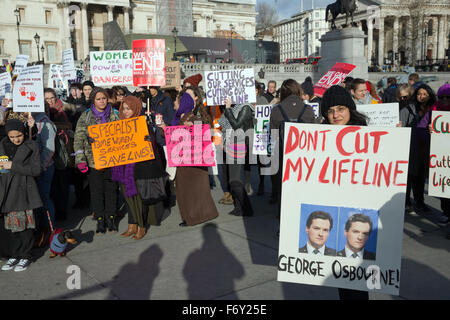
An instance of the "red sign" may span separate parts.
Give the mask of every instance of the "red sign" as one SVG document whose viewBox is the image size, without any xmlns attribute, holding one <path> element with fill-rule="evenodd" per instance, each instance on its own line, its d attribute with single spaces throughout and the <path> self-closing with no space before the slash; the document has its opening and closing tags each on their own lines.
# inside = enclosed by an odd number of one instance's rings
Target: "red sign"
<svg viewBox="0 0 450 320">
<path fill-rule="evenodd" d="M 356 66 L 351 64 L 343 63 L 336 63 L 317 83 L 314 87 L 314 92 L 315 96 L 322 97 L 325 91 L 331 86 L 340 84 Z"/>
<path fill-rule="evenodd" d="M 146 39 L 144 40 L 134 40 L 132 48 L 133 76 L 133 86 L 165 86 L 165 39 Z"/>
</svg>

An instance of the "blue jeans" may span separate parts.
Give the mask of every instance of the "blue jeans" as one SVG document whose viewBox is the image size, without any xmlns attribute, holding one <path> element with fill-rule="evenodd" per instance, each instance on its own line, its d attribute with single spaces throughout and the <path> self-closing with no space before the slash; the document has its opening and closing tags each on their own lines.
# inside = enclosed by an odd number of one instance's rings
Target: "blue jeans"
<svg viewBox="0 0 450 320">
<path fill-rule="evenodd" d="M 41 210 L 41 216 L 39 217 L 42 224 L 44 226 L 50 227 L 46 211 L 48 210 L 53 228 L 55 228 L 55 208 L 50 196 L 51 187 L 55 169 L 53 164 L 45 170 L 47 171 L 43 171 L 37 180 L 38 187 L 42 202 L 43 202 L 43 210 Z"/>
</svg>

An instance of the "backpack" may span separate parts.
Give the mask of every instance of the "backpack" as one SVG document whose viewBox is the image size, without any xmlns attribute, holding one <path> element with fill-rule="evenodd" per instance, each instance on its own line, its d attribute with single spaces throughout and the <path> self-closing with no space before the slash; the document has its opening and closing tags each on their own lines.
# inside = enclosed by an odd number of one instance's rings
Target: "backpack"
<svg viewBox="0 0 450 320">
<path fill-rule="evenodd" d="M 55 138 L 55 151 L 53 157 L 54 164 L 57 170 L 62 170 L 66 169 L 69 165 L 71 161 L 70 153 L 68 151 L 69 137 L 65 130 L 57 130 Z M 40 134 L 42 129 L 41 125 L 43 120 L 41 120 L 39 124 L 38 134 Z"/>
<path fill-rule="evenodd" d="M 280 123 L 279 132 L 279 146 L 280 158 L 282 155 L 284 143 L 285 123 L 288 122 L 303 123 L 305 122 L 301 119 L 306 109 L 306 105 L 304 105 L 302 110 L 297 118 L 290 119 L 285 112 L 281 104 L 277 104 L 276 106 L 278 107 L 281 113 L 284 120 Z M 279 159 L 282 160 L 282 158 Z"/>
</svg>

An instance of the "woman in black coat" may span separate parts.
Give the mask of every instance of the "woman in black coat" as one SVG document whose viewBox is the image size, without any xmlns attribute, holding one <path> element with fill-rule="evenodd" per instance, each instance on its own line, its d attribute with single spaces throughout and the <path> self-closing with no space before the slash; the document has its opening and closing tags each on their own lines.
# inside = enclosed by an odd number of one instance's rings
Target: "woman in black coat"
<svg viewBox="0 0 450 320">
<path fill-rule="evenodd" d="M 26 131 L 22 121 L 15 119 L 10 119 L 5 126 L 7 136 L 0 141 L 0 184 L 0 256 L 9 257 L 8 262 L 2 267 L 3 271 L 11 270 L 20 271 L 26 270 L 31 261 L 31 252 L 34 242 L 34 234 L 35 222 L 33 210 L 43 206 L 35 180 L 41 174 L 39 148 L 36 142 L 26 139 Z"/>
</svg>

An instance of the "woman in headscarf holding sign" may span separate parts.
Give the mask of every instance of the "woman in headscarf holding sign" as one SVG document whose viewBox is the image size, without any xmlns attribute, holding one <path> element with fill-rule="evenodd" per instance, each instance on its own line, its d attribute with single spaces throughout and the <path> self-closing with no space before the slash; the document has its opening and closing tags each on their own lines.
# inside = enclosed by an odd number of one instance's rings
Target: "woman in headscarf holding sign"
<svg viewBox="0 0 450 320">
<path fill-rule="evenodd" d="M 0 253 L 0 257 L 8 257 L 9 259 L 6 264 L 1 267 L 3 271 L 13 270 L 17 272 L 26 270 L 31 261 L 31 252 L 34 242 L 35 219 L 33 210 L 41 207 L 42 203 L 35 180 L 41 172 L 39 149 L 36 142 L 27 138 L 24 124 L 19 119 L 12 119 L 7 121 L 5 128 L 7 136 L 0 141 Z"/>
<path fill-rule="evenodd" d="M 78 121 L 75 134 L 74 146 L 75 154 L 75 163 L 79 171 L 83 173 L 88 173 L 88 178 L 91 197 L 91 204 L 97 224 L 97 228 L 96 233 L 106 233 L 106 227 L 110 231 L 118 231 L 115 221 L 116 212 L 117 184 L 111 178 L 111 168 L 99 170 L 95 169 L 94 159 L 91 144 L 96 141 L 89 136 L 88 126 L 107 123 L 119 120 L 118 112 L 114 110 L 108 102 L 107 92 L 101 88 L 95 88 L 90 95 L 91 107 L 82 113 Z"/>
<path fill-rule="evenodd" d="M 146 136 L 146 140 L 151 144 L 155 158 L 151 160 L 114 167 L 112 169 L 112 180 L 119 183 L 124 196 L 129 208 L 128 217 L 128 229 L 120 236 L 127 237 L 134 235 L 132 239 L 139 240 L 145 236 L 147 224 L 159 224 L 157 216 L 161 217 L 164 210 L 162 201 L 166 199 L 165 185 L 167 181 L 167 177 L 162 159 L 164 157 L 156 142 L 156 136 L 159 132 L 153 123 L 149 123 L 148 126 L 149 135 Z M 121 120 L 128 119 L 140 116 L 142 109 L 142 101 L 134 96 L 127 96 L 123 100 L 119 109 L 119 116 Z"/>
</svg>

